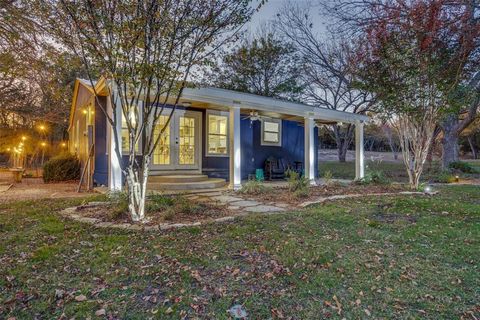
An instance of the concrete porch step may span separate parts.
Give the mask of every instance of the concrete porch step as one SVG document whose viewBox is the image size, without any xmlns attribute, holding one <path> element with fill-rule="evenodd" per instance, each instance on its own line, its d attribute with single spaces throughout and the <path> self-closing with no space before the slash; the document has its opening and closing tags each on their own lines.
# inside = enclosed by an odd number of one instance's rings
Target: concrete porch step
<svg viewBox="0 0 480 320">
<path fill-rule="evenodd" d="M 187 190 L 210 189 L 214 189 L 224 187 L 226 183 L 225 179 L 213 178 L 208 178 L 202 181 L 184 182 L 152 182 L 148 183 L 147 188 L 149 190 L 163 190 L 167 191 L 176 190 Z"/>
<path fill-rule="evenodd" d="M 209 180 L 207 175 L 195 174 L 197 175 L 165 175 L 149 176 L 148 181 L 154 183 L 188 183 L 205 181 Z"/>
</svg>

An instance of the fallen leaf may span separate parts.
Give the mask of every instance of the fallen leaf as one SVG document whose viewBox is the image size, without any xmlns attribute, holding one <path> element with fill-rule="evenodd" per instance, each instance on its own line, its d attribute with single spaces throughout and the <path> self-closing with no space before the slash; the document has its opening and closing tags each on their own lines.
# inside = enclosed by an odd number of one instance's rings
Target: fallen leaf
<svg viewBox="0 0 480 320">
<path fill-rule="evenodd" d="M 85 295 L 79 295 L 75 297 L 75 300 L 78 302 L 82 302 L 88 299 L 87 298 Z"/>
<path fill-rule="evenodd" d="M 102 316 L 106 315 L 106 310 L 102 308 L 102 309 L 97 310 L 95 313 L 96 316 Z"/>
</svg>

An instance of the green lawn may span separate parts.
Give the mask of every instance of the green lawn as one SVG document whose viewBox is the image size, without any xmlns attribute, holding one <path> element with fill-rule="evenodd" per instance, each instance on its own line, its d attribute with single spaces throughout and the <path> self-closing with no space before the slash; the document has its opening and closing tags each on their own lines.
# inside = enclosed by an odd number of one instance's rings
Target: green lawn
<svg viewBox="0 0 480 320">
<path fill-rule="evenodd" d="M 0 205 L 0 318 L 43 319 L 57 318 L 64 314 L 66 318 L 95 318 L 94 312 L 102 308 L 110 318 L 144 319 L 150 317 L 161 319 L 177 318 L 228 319 L 226 310 L 235 303 L 244 304 L 250 319 L 286 318 L 301 319 L 360 319 L 367 318 L 408 319 L 426 318 L 435 319 L 473 319 L 468 312 L 479 318 L 480 282 L 479 250 L 480 246 L 480 188 L 472 186 L 449 186 L 440 189 L 440 195 L 431 198 L 423 197 L 368 198 L 324 204 L 304 211 L 274 216 L 250 216 L 232 224 L 212 225 L 206 228 L 192 228 L 164 233 L 141 233 L 122 231 L 96 230 L 89 226 L 62 220 L 54 211 L 78 203 L 82 200 L 50 200 Z M 85 295 L 86 301 L 75 301 L 81 295 Z"/>
<path fill-rule="evenodd" d="M 379 162 L 366 161 L 365 166 L 366 173 L 370 170 L 381 170 L 391 181 L 400 182 L 408 182 L 408 175 L 403 162 Z M 355 162 L 351 161 L 342 163 L 337 161 L 319 161 L 319 173 L 320 177 L 324 176 L 326 171 L 330 171 L 335 179 L 355 179 Z M 433 182 L 441 171 L 440 163 L 435 161 L 431 165 L 427 163 L 424 168 L 424 172 L 422 176 L 422 181 L 429 181 Z M 480 160 L 469 160 L 467 162 L 480 171 Z M 459 174 L 463 177 L 468 178 L 479 178 L 480 175 L 476 174 Z"/>
</svg>

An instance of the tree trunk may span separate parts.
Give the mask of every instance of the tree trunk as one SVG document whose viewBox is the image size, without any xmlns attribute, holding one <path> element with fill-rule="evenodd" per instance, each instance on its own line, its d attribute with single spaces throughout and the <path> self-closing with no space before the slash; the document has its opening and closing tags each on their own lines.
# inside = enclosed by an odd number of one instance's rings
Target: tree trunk
<svg viewBox="0 0 480 320">
<path fill-rule="evenodd" d="M 134 163 L 129 163 L 126 176 L 127 181 L 129 204 L 129 210 L 132 221 L 137 222 L 143 221 L 145 218 L 145 208 L 146 196 L 149 168 L 150 156 L 144 156 L 142 162 L 142 168 L 134 167 Z"/>
<path fill-rule="evenodd" d="M 478 157 L 476 148 L 472 140 L 472 136 L 467 136 L 467 139 L 472 152 L 472 155 L 473 159 L 477 159 L 477 157 Z"/>
<path fill-rule="evenodd" d="M 458 118 L 454 115 L 449 115 L 442 123 L 443 134 L 442 145 L 442 168 L 447 169 L 452 162 L 459 161 L 458 142 Z"/>
<path fill-rule="evenodd" d="M 342 128 L 338 125 L 334 125 L 334 134 L 337 147 L 338 155 L 339 162 L 346 162 L 346 157 L 349 145 L 350 145 L 352 139 L 353 133 L 353 126 L 349 124 L 345 130 L 345 132 L 342 132 Z"/>
<path fill-rule="evenodd" d="M 343 140 L 340 140 L 338 143 L 337 141 L 338 153 L 339 162 L 346 162 L 346 157 L 347 151 L 348 149 Z"/>
</svg>

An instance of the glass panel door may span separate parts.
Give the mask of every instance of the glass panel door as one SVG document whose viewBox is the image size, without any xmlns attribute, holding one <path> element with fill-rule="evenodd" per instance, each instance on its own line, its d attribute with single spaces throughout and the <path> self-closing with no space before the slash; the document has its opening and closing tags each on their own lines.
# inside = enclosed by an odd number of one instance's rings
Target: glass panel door
<svg viewBox="0 0 480 320">
<path fill-rule="evenodd" d="M 159 120 L 155 128 L 154 133 L 157 138 L 163 129 L 165 129 L 153 153 L 152 165 L 152 169 L 157 170 L 196 170 L 200 169 L 201 148 L 201 113 L 192 111 L 177 110 L 173 115 L 168 127 L 165 127 L 168 120 L 169 114 L 160 116 Z"/>
<path fill-rule="evenodd" d="M 195 117 L 185 116 L 179 116 L 178 139 L 178 165 L 194 165 L 196 156 L 196 130 L 195 125 L 196 121 Z"/>
<path fill-rule="evenodd" d="M 168 115 L 161 115 L 154 131 L 154 137 L 158 137 L 164 127 L 165 129 L 153 153 L 153 165 L 166 166 L 171 165 L 171 136 L 170 134 L 171 124 L 165 128 L 166 123 L 168 120 Z"/>
</svg>

